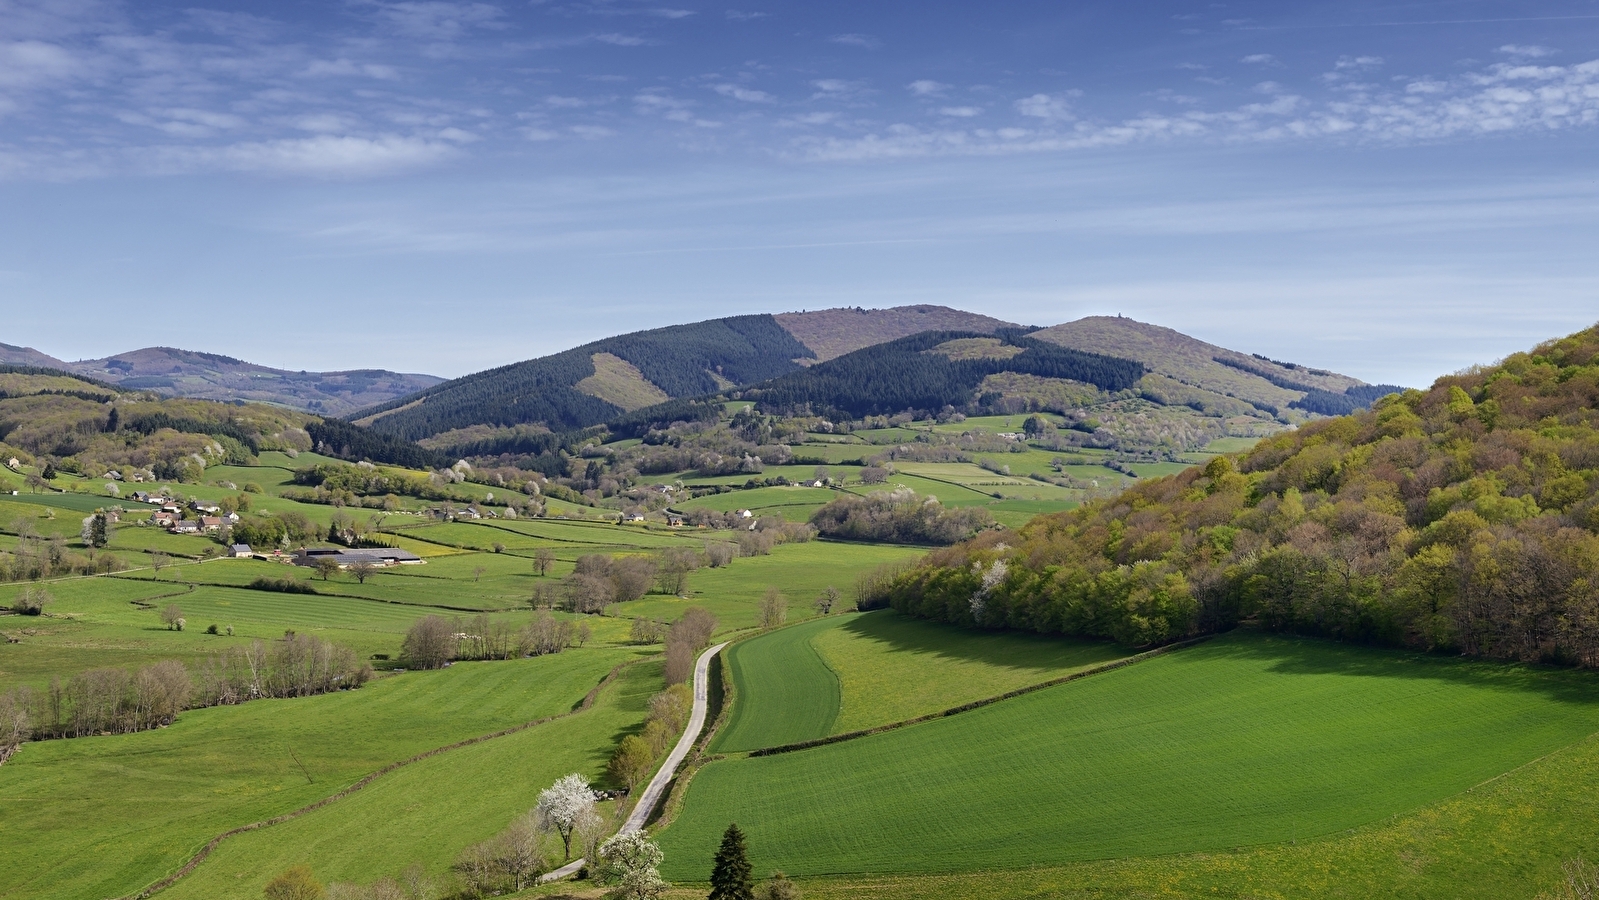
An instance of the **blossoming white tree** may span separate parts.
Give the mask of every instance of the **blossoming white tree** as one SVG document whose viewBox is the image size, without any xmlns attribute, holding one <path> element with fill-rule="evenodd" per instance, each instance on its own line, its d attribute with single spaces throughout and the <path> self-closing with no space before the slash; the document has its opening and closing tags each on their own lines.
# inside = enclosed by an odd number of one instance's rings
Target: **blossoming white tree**
<svg viewBox="0 0 1599 900">
<path fill-rule="evenodd" d="M 659 877 L 658 868 L 663 858 L 663 852 L 640 831 L 622 832 L 608 840 L 599 849 L 599 862 L 595 869 L 595 881 L 599 884 L 616 886 L 607 896 L 613 900 L 658 900 L 668 885 Z"/>
<path fill-rule="evenodd" d="M 593 790 L 584 776 L 580 774 L 572 774 L 558 779 L 551 787 L 540 793 L 534 812 L 540 830 L 557 832 L 563 840 L 566 860 L 571 858 L 571 840 L 573 833 L 589 823 L 591 819 L 598 818 Z"/>
</svg>

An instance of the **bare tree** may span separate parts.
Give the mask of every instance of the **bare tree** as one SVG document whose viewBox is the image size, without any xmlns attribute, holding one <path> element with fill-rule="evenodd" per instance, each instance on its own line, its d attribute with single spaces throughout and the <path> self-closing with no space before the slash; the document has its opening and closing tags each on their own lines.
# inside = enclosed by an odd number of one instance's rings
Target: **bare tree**
<svg viewBox="0 0 1599 900">
<path fill-rule="evenodd" d="M 374 561 L 367 559 L 362 559 L 354 562 L 349 566 L 350 573 L 356 578 L 359 583 L 364 585 L 366 580 L 376 574 L 379 568 Z"/>
<path fill-rule="evenodd" d="M 473 571 L 474 581 L 476 582 L 480 582 L 482 574 L 487 571 L 485 566 L 479 565 L 474 567 Z"/>
<path fill-rule="evenodd" d="M 768 588 L 759 604 L 759 619 L 761 627 L 768 630 L 782 625 L 786 620 L 788 608 L 788 601 L 777 587 L 773 586 Z"/>
<path fill-rule="evenodd" d="M 555 555 L 552 549 L 546 548 L 540 548 L 535 551 L 533 564 L 535 572 L 541 577 L 547 575 L 555 560 Z"/>
<path fill-rule="evenodd" d="M 185 623 L 181 610 L 176 604 L 170 604 L 163 609 L 160 615 L 162 623 L 170 630 L 174 630 L 181 631 Z"/>
<path fill-rule="evenodd" d="M 580 621 L 573 630 L 572 640 L 576 643 L 579 648 L 583 647 L 592 635 L 592 630 L 588 622 Z"/>
<path fill-rule="evenodd" d="M 159 578 L 161 569 L 167 566 L 170 562 L 170 558 L 167 553 L 157 550 L 150 553 L 150 564 L 156 578 Z"/>
<path fill-rule="evenodd" d="M 495 857 L 499 868 L 509 883 L 512 891 L 520 891 L 536 882 L 537 877 L 549 869 L 548 859 L 544 853 L 542 835 L 537 826 L 537 819 L 532 812 L 517 819 L 495 840 Z"/>
<path fill-rule="evenodd" d="M 421 669 L 433 669 L 441 667 L 451 659 L 453 648 L 453 633 L 449 624 L 439 616 L 429 615 L 417 621 L 411 626 L 402 644 L 402 655 L 410 667 Z"/>
<path fill-rule="evenodd" d="M 830 585 L 820 594 L 814 604 L 820 615 L 828 616 L 841 599 L 841 592 L 835 587 Z"/>
</svg>

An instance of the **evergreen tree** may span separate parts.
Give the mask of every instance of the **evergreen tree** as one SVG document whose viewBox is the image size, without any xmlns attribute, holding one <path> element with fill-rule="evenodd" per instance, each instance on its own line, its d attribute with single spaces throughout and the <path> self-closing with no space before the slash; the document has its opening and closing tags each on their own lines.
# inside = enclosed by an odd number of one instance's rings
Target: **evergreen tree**
<svg viewBox="0 0 1599 900">
<path fill-rule="evenodd" d="M 707 900 L 754 900 L 752 869 L 747 857 L 744 836 L 736 824 L 730 824 L 724 835 L 715 859 L 713 872 L 710 879 L 712 888 Z"/>
</svg>

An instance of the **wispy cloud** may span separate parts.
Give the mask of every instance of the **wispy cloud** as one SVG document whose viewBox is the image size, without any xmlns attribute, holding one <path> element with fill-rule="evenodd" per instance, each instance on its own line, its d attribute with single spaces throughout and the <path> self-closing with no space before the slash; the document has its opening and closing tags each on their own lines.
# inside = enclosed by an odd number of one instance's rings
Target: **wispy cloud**
<svg viewBox="0 0 1599 900">
<path fill-rule="evenodd" d="M 910 83 L 907 88 L 913 95 L 922 96 L 940 96 L 952 86 L 928 79 L 920 79 Z"/>
<path fill-rule="evenodd" d="M 214 147 L 154 147 L 138 153 L 150 171 L 161 173 L 226 170 L 265 174 L 306 175 L 324 177 L 370 177 L 390 174 L 436 163 L 453 155 L 457 151 L 450 142 L 395 135 L 383 135 L 370 138 L 326 135 L 306 138 L 241 143 Z"/>
<path fill-rule="evenodd" d="M 968 106 L 960 106 L 956 107 L 943 107 L 938 110 L 939 114 L 943 116 L 961 118 L 966 118 L 975 117 L 980 115 L 984 112 L 980 107 Z"/>
<path fill-rule="evenodd" d="M 1257 53 L 1244 56 L 1239 61 L 1246 64 L 1273 66 L 1280 66 L 1281 64 L 1273 54 L 1265 53 Z"/>
<path fill-rule="evenodd" d="M 1555 55 L 1558 51 L 1548 47 L 1537 45 L 1525 45 L 1507 44 L 1498 48 L 1498 52 L 1513 57 L 1535 59 Z"/>
<path fill-rule="evenodd" d="M 728 83 L 723 83 L 710 86 L 712 90 L 721 95 L 745 102 L 758 103 L 769 103 L 774 102 L 776 98 L 766 92 Z"/>
<path fill-rule="evenodd" d="M 856 33 L 835 34 L 829 38 L 832 43 L 869 49 L 876 49 L 881 46 L 881 41 L 875 37 L 869 35 Z"/>
</svg>

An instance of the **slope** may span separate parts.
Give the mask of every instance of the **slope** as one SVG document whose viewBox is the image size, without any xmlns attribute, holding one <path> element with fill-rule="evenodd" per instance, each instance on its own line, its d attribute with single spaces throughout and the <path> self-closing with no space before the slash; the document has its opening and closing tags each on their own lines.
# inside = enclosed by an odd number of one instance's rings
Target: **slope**
<svg viewBox="0 0 1599 900">
<path fill-rule="evenodd" d="M 1020 327 L 991 317 L 935 305 L 912 305 L 885 309 L 840 308 L 775 315 L 776 322 L 813 352 L 817 361 L 826 361 L 856 350 L 926 331 L 964 331 L 991 334 L 999 330 Z"/>
<path fill-rule="evenodd" d="M 1365 385 L 1360 380 L 1340 374 L 1272 360 L 1213 345 L 1168 328 L 1121 317 L 1093 316 L 1032 332 L 1033 337 L 1067 347 L 1128 358 L 1144 363 L 1153 375 L 1161 376 L 1200 394 L 1193 399 L 1226 405 L 1222 398 L 1231 398 L 1274 413 L 1285 411 L 1311 391 L 1339 395 Z M 1156 379 L 1157 390 L 1173 391 L 1173 386 Z M 1190 402 L 1185 395 L 1175 402 Z"/>
<path fill-rule="evenodd" d="M 680 817 L 660 834 L 668 879 L 703 878 L 718 835 L 730 820 L 745 828 L 755 871 L 783 870 L 791 874 L 979 871 L 1098 859 L 1223 849 L 1325 835 L 1439 801 L 1582 738 L 1599 728 L 1599 712 L 1588 673 L 1545 671 L 1237 632 L 1209 643 L 968 712 L 898 730 L 798 752 L 711 762 L 691 782 Z"/>
<path fill-rule="evenodd" d="M 146 390 L 167 396 L 227 401 L 238 400 L 265 402 L 328 415 L 339 415 L 414 393 L 444 380 L 430 375 L 397 373 L 384 370 L 356 370 L 329 372 L 291 371 L 263 366 L 222 355 L 162 347 L 145 348 L 100 359 L 65 362 L 30 348 L 0 344 L 0 363 L 48 367 L 118 385 L 129 390 Z"/>
<path fill-rule="evenodd" d="M 481 424 L 504 428 L 541 422 L 555 431 L 581 428 L 615 419 L 625 411 L 622 404 L 647 395 L 653 390 L 673 399 L 712 394 L 729 384 L 753 384 L 800 368 L 794 360 L 815 356 L 768 315 L 751 315 L 667 327 L 611 337 L 556 354 L 480 372 L 440 384 L 421 393 L 361 411 L 351 418 L 380 432 L 416 440 Z M 611 358 L 632 366 L 642 379 L 617 378 Z M 612 392 L 603 385 L 626 382 L 626 394 Z M 596 356 L 611 375 L 596 369 Z"/>
</svg>

